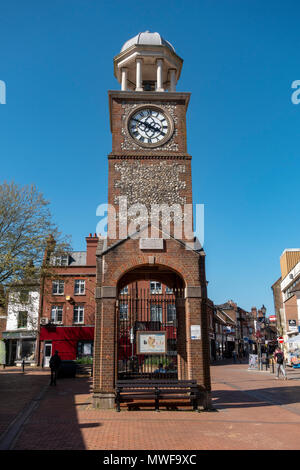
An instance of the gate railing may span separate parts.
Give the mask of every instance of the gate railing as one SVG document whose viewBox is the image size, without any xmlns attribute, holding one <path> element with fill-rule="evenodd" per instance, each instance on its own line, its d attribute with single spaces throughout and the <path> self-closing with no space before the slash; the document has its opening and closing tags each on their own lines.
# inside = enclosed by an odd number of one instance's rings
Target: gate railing
<svg viewBox="0 0 300 470">
<path fill-rule="evenodd" d="M 183 290 L 179 289 L 169 290 L 162 292 L 158 289 L 140 289 L 132 288 L 121 291 L 117 301 L 118 337 L 118 379 L 137 378 L 172 378 L 177 379 L 177 307 L 176 300 L 183 297 Z"/>
</svg>

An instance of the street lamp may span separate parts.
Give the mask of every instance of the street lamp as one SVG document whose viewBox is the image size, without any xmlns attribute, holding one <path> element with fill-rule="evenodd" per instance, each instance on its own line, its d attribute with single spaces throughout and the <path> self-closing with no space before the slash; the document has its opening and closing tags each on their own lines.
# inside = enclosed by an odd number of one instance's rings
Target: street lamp
<svg viewBox="0 0 300 470">
<path fill-rule="evenodd" d="M 261 339 L 262 335 L 260 335 L 260 338 L 258 340 L 258 355 L 259 369 L 262 370 L 261 355 Z M 265 321 L 266 308 L 263 304 L 260 310 L 261 310 L 262 313 L 264 318 L 263 317 L 263 321 Z M 261 326 L 260 327 L 260 333 L 261 331 Z M 260 324 L 261 325 L 261 322 L 259 322 Z"/>
</svg>

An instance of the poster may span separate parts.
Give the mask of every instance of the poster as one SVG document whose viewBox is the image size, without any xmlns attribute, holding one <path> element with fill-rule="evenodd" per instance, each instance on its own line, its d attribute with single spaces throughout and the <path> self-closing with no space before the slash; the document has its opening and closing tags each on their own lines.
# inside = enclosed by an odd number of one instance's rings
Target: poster
<svg viewBox="0 0 300 470">
<path fill-rule="evenodd" d="M 137 354 L 166 354 L 166 332 L 157 332 L 141 331 L 137 331 Z"/>
<path fill-rule="evenodd" d="M 249 354 L 249 365 L 248 369 L 258 369 L 258 355 L 253 354 Z"/>
<path fill-rule="evenodd" d="M 201 338 L 201 332 L 200 325 L 191 325 L 191 339 L 194 340 L 200 340 Z"/>
</svg>

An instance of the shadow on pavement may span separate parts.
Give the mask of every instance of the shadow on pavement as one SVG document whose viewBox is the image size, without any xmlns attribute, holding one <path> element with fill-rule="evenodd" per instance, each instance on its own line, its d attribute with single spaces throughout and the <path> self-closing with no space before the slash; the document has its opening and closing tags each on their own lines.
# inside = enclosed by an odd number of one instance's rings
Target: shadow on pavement
<svg viewBox="0 0 300 470">
<path fill-rule="evenodd" d="M 283 386 L 281 387 L 274 387 L 244 390 L 223 390 L 213 391 L 212 395 L 213 399 L 213 406 L 218 409 L 260 407 L 279 405 L 299 404 L 299 386 L 294 387 L 292 386 Z M 300 406 L 299 408 L 299 415 L 300 413 Z"/>
</svg>

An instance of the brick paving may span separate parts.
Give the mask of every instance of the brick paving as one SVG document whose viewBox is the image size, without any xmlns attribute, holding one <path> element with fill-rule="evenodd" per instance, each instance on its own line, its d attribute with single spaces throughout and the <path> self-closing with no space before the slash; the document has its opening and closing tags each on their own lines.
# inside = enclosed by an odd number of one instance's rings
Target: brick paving
<svg viewBox="0 0 300 470">
<path fill-rule="evenodd" d="M 211 368 L 213 395 L 213 403 L 218 412 L 207 412 L 195 413 L 186 408 L 179 411 L 162 411 L 158 413 L 149 408 L 139 411 L 128 411 L 124 408 L 119 414 L 113 410 L 94 410 L 91 404 L 91 389 L 92 383 L 90 378 L 63 379 L 58 381 L 57 387 L 49 387 L 39 405 L 25 423 L 12 448 L 20 450 L 71 450 L 75 449 L 98 450 L 196 450 L 247 449 L 283 450 L 300 449 L 300 371 L 288 369 L 289 381 L 276 380 L 270 372 L 248 371 L 246 364 L 214 364 Z M 39 377 L 41 386 L 45 383 L 45 374 Z M 36 377 L 42 372 L 36 370 Z M 0 417 L 3 415 L 0 403 Z M 0 379 L 5 375 L 1 372 Z"/>
<path fill-rule="evenodd" d="M 6 367 L 5 369 L 1 368 L 0 371 L 0 438 L 3 434 L 14 421 L 22 410 L 37 396 L 40 391 L 49 381 L 49 371 L 33 368 L 26 368 L 23 374 L 22 368 L 14 367 Z"/>
</svg>

